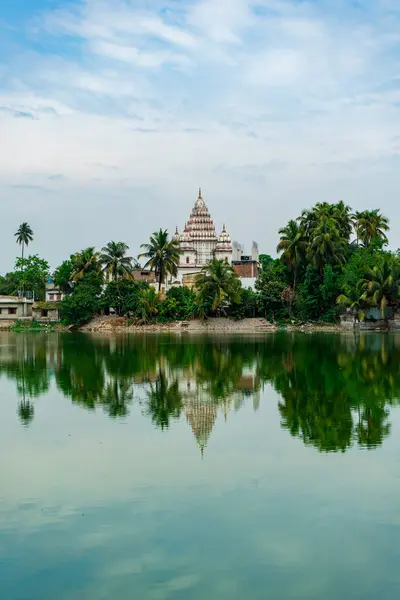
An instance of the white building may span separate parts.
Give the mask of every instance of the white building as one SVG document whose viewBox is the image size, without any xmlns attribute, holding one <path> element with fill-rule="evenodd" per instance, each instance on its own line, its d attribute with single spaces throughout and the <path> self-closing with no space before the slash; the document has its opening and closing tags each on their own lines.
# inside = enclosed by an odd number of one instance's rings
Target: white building
<svg viewBox="0 0 400 600">
<path fill-rule="evenodd" d="M 177 278 L 169 282 L 176 285 L 181 285 L 185 283 L 190 285 L 194 276 L 202 270 L 214 257 L 226 261 L 231 265 L 232 259 L 232 243 L 224 225 L 222 230 L 219 236 L 217 236 L 215 225 L 210 215 L 206 204 L 202 196 L 200 188 L 198 197 L 191 212 L 189 220 L 186 224 L 182 234 L 179 234 L 178 227 L 173 238 L 179 241 L 182 253 Z"/>
</svg>

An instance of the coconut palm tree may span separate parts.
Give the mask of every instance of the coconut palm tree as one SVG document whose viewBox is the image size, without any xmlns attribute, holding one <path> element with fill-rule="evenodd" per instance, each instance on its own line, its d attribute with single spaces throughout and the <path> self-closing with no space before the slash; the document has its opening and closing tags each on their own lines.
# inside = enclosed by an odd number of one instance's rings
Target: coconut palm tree
<svg viewBox="0 0 400 600">
<path fill-rule="evenodd" d="M 21 245 L 22 249 L 22 260 L 24 257 L 24 252 L 25 244 L 27 247 L 33 239 L 33 229 L 29 226 L 27 222 L 23 222 L 20 226 L 17 231 L 14 235 L 17 239 L 17 243 Z"/>
<path fill-rule="evenodd" d="M 150 239 L 150 243 L 140 245 L 146 251 L 137 257 L 148 259 L 144 267 L 155 271 L 158 280 L 159 290 L 161 290 L 161 286 L 168 275 L 176 276 L 178 272 L 178 268 L 181 253 L 179 241 L 175 239 L 169 239 L 167 230 L 160 229 L 158 232 L 154 232 Z"/>
<path fill-rule="evenodd" d="M 349 241 L 351 235 L 353 230 L 353 220 L 351 212 L 351 207 L 344 204 L 345 202 L 341 201 L 333 206 L 333 216 L 337 223 L 340 232 L 343 238 Z"/>
<path fill-rule="evenodd" d="M 298 272 L 305 259 L 306 246 L 306 242 L 302 235 L 300 227 L 296 221 L 290 220 L 287 225 L 279 230 L 281 237 L 277 247 L 277 252 L 281 254 L 281 261 L 287 266 L 293 277 L 293 292 L 295 292 Z"/>
<path fill-rule="evenodd" d="M 140 290 L 135 301 L 134 312 L 140 323 L 146 324 L 150 319 L 158 314 L 160 302 L 161 302 L 160 293 L 156 291 L 154 287 L 141 289 Z"/>
<path fill-rule="evenodd" d="M 101 272 L 101 265 L 99 259 L 99 254 L 96 252 L 94 247 L 89 247 L 74 255 L 73 259 L 73 263 L 71 279 L 73 282 L 77 282 L 81 280 L 85 274 L 93 272 L 100 274 Z"/>
<path fill-rule="evenodd" d="M 370 246 L 372 239 L 377 238 L 387 243 L 387 237 L 385 233 L 390 229 L 389 224 L 389 220 L 381 214 L 379 209 L 364 211 L 355 213 L 354 217 L 354 224 L 357 234 L 357 239 L 360 239 L 363 243 L 366 250 Z"/>
<path fill-rule="evenodd" d="M 224 312 L 225 307 L 231 303 L 236 303 L 240 302 L 242 290 L 241 284 L 233 267 L 223 260 L 213 259 L 208 265 L 203 268 L 196 278 L 195 284 L 200 296 L 201 304 L 209 303 L 212 312 Z"/>
<path fill-rule="evenodd" d="M 339 295 L 336 302 L 340 307 L 350 309 L 350 310 L 354 316 L 354 327 L 357 321 L 363 321 L 365 317 L 365 309 L 368 305 L 367 301 L 359 291 L 357 287 L 347 296 L 344 294 Z"/>
<path fill-rule="evenodd" d="M 102 248 L 99 258 L 100 263 L 103 265 L 103 270 L 105 273 L 108 280 L 116 280 L 121 277 L 129 275 L 133 269 L 133 258 L 125 255 L 129 248 L 128 245 L 122 242 L 116 242 L 112 241 Z"/>
<path fill-rule="evenodd" d="M 362 300 L 375 306 L 379 307 L 383 318 L 387 321 L 386 308 L 399 298 L 400 286 L 400 273 L 397 267 L 392 262 L 389 257 L 385 257 L 382 263 L 371 268 L 366 268 L 364 277 L 361 282 L 361 287 L 363 291 Z"/>
<path fill-rule="evenodd" d="M 318 221 L 310 237 L 310 243 L 307 250 L 307 255 L 309 259 L 315 266 L 319 268 L 322 277 L 325 264 L 335 265 L 336 264 L 341 265 L 344 260 L 344 248 L 346 240 L 342 236 L 335 220 L 331 217 L 323 214 Z"/>
</svg>

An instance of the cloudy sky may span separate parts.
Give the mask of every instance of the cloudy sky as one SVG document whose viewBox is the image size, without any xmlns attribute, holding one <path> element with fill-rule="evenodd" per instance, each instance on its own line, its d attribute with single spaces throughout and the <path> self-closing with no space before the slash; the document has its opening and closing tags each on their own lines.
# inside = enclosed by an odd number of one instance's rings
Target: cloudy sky
<svg viewBox="0 0 400 600">
<path fill-rule="evenodd" d="M 259 242 L 261 250 L 272 253 L 277 243 L 277 229 L 314 202 L 343 200 L 357 209 L 380 207 L 392 222 L 391 246 L 399 247 L 400 119 L 400 3 L 396 0 L 251 0 L 14 0 L 0 3 L 0 272 L 12 268 L 17 250 L 13 234 L 22 221 L 29 221 L 36 235 L 30 250 L 48 259 L 54 267 L 71 253 L 89 245 L 100 247 L 112 239 L 128 242 L 134 255 L 155 228 L 183 226 L 200 187 L 218 227 L 225 221 L 232 236 L 249 247 L 253 238 Z"/>
</svg>

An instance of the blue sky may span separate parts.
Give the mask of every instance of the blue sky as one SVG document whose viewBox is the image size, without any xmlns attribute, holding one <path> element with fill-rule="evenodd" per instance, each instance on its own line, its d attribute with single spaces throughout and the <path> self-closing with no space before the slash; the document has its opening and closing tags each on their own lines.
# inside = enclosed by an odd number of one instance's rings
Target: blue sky
<svg viewBox="0 0 400 600">
<path fill-rule="evenodd" d="M 326 0 L 307 2 L 276 0 L 47 0 L 15 0 L 0 7 L 0 200 L 2 211 L 0 226 L 0 271 L 12 268 L 16 250 L 12 234 L 22 220 L 28 220 L 37 234 L 32 248 L 56 266 L 63 258 L 87 245 L 102 246 L 111 239 L 126 241 L 134 254 L 155 228 L 183 226 L 200 185 L 218 228 L 225 221 L 232 237 L 249 246 L 255 238 L 263 251 L 274 252 L 278 228 L 316 201 L 345 201 L 356 209 L 381 207 L 392 223 L 391 244 L 397 248 L 400 234 L 398 192 L 400 180 L 400 4 L 393 0 L 362 1 Z"/>
</svg>

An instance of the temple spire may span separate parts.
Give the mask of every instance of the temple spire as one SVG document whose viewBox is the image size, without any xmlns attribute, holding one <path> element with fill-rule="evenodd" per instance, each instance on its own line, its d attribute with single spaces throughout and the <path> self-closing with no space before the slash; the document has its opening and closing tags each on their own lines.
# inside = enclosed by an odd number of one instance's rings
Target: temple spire
<svg viewBox="0 0 400 600">
<path fill-rule="evenodd" d="M 198 197 L 199 199 L 202 198 L 202 191 L 200 186 L 199 189 L 199 193 Z"/>
</svg>

